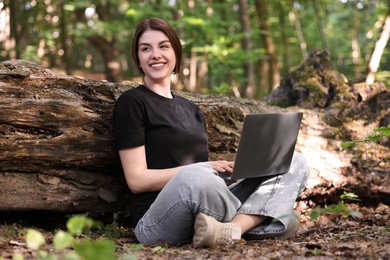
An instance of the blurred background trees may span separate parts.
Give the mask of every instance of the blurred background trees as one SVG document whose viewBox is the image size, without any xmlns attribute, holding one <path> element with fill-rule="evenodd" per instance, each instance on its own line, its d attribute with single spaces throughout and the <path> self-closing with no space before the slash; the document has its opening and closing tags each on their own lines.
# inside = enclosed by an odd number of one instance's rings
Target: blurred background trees
<svg viewBox="0 0 390 260">
<path fill-rule="evenodd" d="M 131 40 L 136 24 L 145 17 L 161 17 L 173 24 L 181 38 L 184 48 L 182 72 L 178 80 L 177 88 L 193 92 L 233 94 L 237 96 L 259 98 L 270 93 L 278 85 L 281 78 L 292 68 L 300 65 L 312 49 L 327 49 L 331 56 L 333 65 L 351 81 L 365 81 L 368 74 L 370 82 L 382 81 L 390 87 L 390 53 L 388 41 L 390 28 L 390 0 L 282 0 L 278 1 L 264 0 L 147 0 L 140 1 L 126 0 L 0 0 L 0 60 L 22 59 L 36 62 L 46 67 L 72 75 L 116 82 L 125 80 L 140 81 L 139 75 L 131 59 Z"/>
</svg>

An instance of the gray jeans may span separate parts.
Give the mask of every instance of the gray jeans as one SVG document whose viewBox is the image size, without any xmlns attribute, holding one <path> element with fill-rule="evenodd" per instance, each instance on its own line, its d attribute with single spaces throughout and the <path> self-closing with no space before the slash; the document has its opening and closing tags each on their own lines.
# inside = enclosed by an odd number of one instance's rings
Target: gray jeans
<svg viewBox="0 0 390 260">
<path fill-rule="evenodd" d="M 190 242 L 194 234 L 194 223 L 197 213 L 202 212 L 222 222 L 229 222 L 238 213 L 268 216 L 273 221 L 266 221 L 247 232 L 253 236 L 274 233 L 282 233 L 286 228 L 290 220 L 293 216 L 292 212 L 296 199 L 304 189 L 309 173 L 309 169 L 305 160 L 300 154 L 295 152 L 289 172 L 285 174 L 262 179 L 258 178 L 242 180 L 228 187 L 223 179 L 206 163 L 200 163 L 189 165 L 180 170 L 175 177 L 168 182 L 149 209 L 136 225 L 135 232 L 138 241 L 147 245 L 152 245 L 158 242 L 168 242 L 174 244 Z"/>
</svg>

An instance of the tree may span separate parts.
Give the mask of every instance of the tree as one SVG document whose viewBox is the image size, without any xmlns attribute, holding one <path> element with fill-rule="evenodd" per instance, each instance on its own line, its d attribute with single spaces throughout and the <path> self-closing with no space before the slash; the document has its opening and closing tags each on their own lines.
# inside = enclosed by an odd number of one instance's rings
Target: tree
<svg viewBox="0 0 390 260">
<path fill-rule="evenodd" d="M 62 58 L 64 65 L 65 63 L 65 68 L 66 74 L 71 75 L 72 75 L 73 67 L 73 59 L 72 61 L 70 50 L 71 52 L 69 41 L 70 43 L 70 39 L 68 35 L 68 26 L 67 13 L 64 7 L 64 0 L 61 0 L 59 6 L 61 15 L 60 16 L 60 28 L 61 42 L 63 53 Z"/>
<path fill-rule="evenodd" d="M 112 111 L 116 100 L 121 93 L 138 84 L 132 83 L 123 84 L 90 80 L 84 80 L 54 72 L 33 63 L 18 60 L 0 63 L 1 82 L 0 115 L 0 211 L 41 210 L 67 212 L 83 211 L 94 212 L 108 212 L 128 209 L 131 199 L 120 165 L 111 123 Z M 326 203 L 339 198 L 340 191 L 347 189 L 360 197 L 381 201 L 389 198 L 388 159 L 389 147 L 374 143 L 371 152 L 380 149 L 377 157 L 367 159 L 363 151 L 351 160 L 341 149 L 335 149 L 334 143 L 347 138 L 360 139 L 367 131 L 384 121 L 387 108 L 383 103 L 388 101 L 390 92 L 383 90 L 368 98 L 370 102 L 359 102 L 356 94 L 341 80 L 341 86 L 335 85 L 342 76 L 328 66 L 318 66 L 319 59 L 314 56 L 312 61 L 305 63 L 290 74 L 288 83 L 292 83 L 293 91 L 300 91 L 304 94 L 303 86 L 313 87 L 313 82 L 321 86 L 317 91 L 329 86 L 346 92 L 338 96 L 332 96 L 336 91 L 329 91 L 322 97 L 311 91 L 311 96 L 299 95 L 294 101 L 298 104 L 306 105 L 307 109 L 298 107 L 282 108 L 268 105 L 260 101 L 215 95 L 203 95 L 181 92 L 177 93 L 193 100 L 205 114 L 211 160 L 234 159 L 238 144 L 244 116 L 249 113 L 305 111 L 301 132 L 305 142 L 298 141 L 297 147 L 311 163 L 312 177 L 310 190 L 306 194 L 306 199 L 323 203 L 324 199 L 323 193 L 327 193 Z M 313 72 L 308 75 L 302 67 L 311 67 Z M 361 132 L 354 131 L 363 124 L 367 124 Z M 318 100 L 329 107 L 318 108 Z M 344 106 L 340 106 L 341 99 L 347 102 Z M 366 115 L 362 118 L 356 119 L 361 113 Z M 337 117 L 333 118 L 329 115 L 335 113 Z M 329 165 L 329 158 L 334 162 Z"/>
<path fill-rule="evenodd" d="M 86 38 L 91 45 L 98 50 L 101 55 L 103 59 L 106 77 L 107 80 L 111 82 L 120 82 L 123 80 L 122 75 L 122 65 L 119 58 L 119 52 L 116 47 L 117 41 L 117 37 L 110 31 L 104 36 L 96 32 L 93 32 L 86 36 Z M 85 12 L 87 9 L 83 8 L 79 8 L 76 12 L 76 16 L 78 20 L 88 26 L 88 22 L 94 22 L 98 24 L 101 22 L 108 22 L 111 18 L 114 23 L 116 21 L 112 18 L 119 16 L 117 3 L 108 0 L 106 1 L 99 1 L 95 7 L 88 7 L 91 13 L 88 18 Z M 96 16 L 93 16 L 94 12 L 96 12 Z"/>
<path fill-rule="evenodd" d="M 260 61 L 260 75 L 263 75 L 264 79 L 266 79 L 266 84 L 263 85 L 267 88 L 261 90 L 265 93 L 270 93 L 277 85 L 279 83 L 280 77 L 274 43 L 270 33 L 267 20 L 268 20 L 268 9 L 267 0 L 257 0 L 255 1 L 257 16 L 261 32 L 261 39 L 264 50 L 265 48 L 265 53 L 268 58 L 267 61 Z M 262 88 L 262 84 L 260 84 L 260 89 Z"/>
<path fill-rule="evenodd" d="M 304 59 L 305 61 L 308 57 L 307 48 L 307 44 L 304 38 L 304 37 L 300 21 L 299 15 L 293 3 L 290 4 L 291 7 L 290 16 L 295 28 L 295 30 L 299 44 L 300 49 L 303 61 Z"/>
<path fill-rule="evenodd" d="M 360 58 L 361 54 L 359 44 L 358 34 L 359 30 L 360 22 L 361 19 L 359 14 L 357 4 L 358 6 L 358 1 L 356 0 L 353 3 L 354 6 L 353 9 L 352 28 L 352 34 L 351 38 L 352 38 L 351 42 L 352 52 L 352 61 L 354 69 L 354 76 L 355 78 L 359 78 L 361 73 L 360 68 Z"/>
<path fill-rule="evenodd" d="M 280 83 L 280 75 L 285 76 L 289 69 L 296 66 L 307 57 L 307 52 L 316 49 L 327 48 L 332 55 L 332 62 L 349 80 L 366 75 L 362 67 L 370 62 L 377 36 L 378 16 L 383 23 L 388 9 L 387 0 L 356 0 L 352 1 L 328 0 L 286 0 L 278 1 L 256 0 L 212 0 L 202 1 L 188 0 L 184 1 L 86 0 L 53 0 L 47 1 L 25 0 L 8 0 L 0 2 L 0 59 L 4 60 L 17 57 L 27 60 L 38 62 L 47 67 L 60 69 L 68 74 L 82 75 L 86 77 L 105 78 L 111 81 L 120 81 L 140 76 L 131 59 L 131 40 L 136 24 L 145 17 L 158 16 L 171 22 L 178 32 L 184 48 L 183 59 L 183 73 L 179 76 L 178 88 L 199 92 L 214 92 L 233 95 L 242 86 L 253 85 L 255 98 L 265 96 Z M 389 62 L 390 52 L 384 47 L 375 77 L 390 84 L 390 80 L 383 76 L 390 68 Z M 247 5 L 246 15 L 241 15 L 240 11 L 244 10 L 245 1 Z M 286 12 L 290 14 L 291 24 L 286 22 Z M 248 71 L 255 71 L 253 79 Z M 364 17 L 364 23 L 359 21 L 360 17 Z"/>
<path fill-rule="evenodd" d="M 367 85 L 373 84 L 375 77 L 375 73 L 377 72 L 383 52 L 387 44 L 390 34 L 390 12 L 389 12 L 383 25 L 382 33 L 381 34 L 375 45 L 375 48 L 370 60 L 368 67 L 368 74 L 366 80 Z M 389 11 L 390 9 L 390 3 L 389 5 Z"/>
<path fill-rule="evenodd" d="M 326 36 L 324 30 L 323 22 L 322 20 L 321 9 L 319 0 L 313 0 L 313 4 L 316 16 L 317 25 L 321 40 L 322 44 L 322 47 L 327 50 L 330 51 L 328 46 Z"/>
<path fill-rule="evenodd" d="M 244 36 L 242 42 L 242 48 L 245 52 L 249 53 L 252 49 L 251 30 L 249 15 L 248 4 L 248 0 L 239 0 L 240 11 L 240 15 L 241 31 Z M 246 80 L 243 84 L 241 88 L 241 93 L 243 97 L 253 98 L 255 93 L 254 84 L 254 70 L 253 63 L 249 58 L 244 64 L 244 73 Z"/>
</svg>

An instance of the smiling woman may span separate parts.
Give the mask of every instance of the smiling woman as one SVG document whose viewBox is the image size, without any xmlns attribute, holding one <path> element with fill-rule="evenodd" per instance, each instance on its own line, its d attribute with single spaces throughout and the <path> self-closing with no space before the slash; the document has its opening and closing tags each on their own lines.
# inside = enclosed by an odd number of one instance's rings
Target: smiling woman
<svg viewBox="0 0 390 260">
<path fill-rule="evenodd" d="M 166 35 L 160 31 L 148 30 L 143 33 L 143 34 L 139 39 L 139 47 L 138 51 L 139 67 L 144 73 L 144 84 L 153 91 L 165 97 L 172 98 L 170 89 L 165 86 L 170 86 L 171 75 L 174 70 L 176 63 L 175 53 L 170 42 L 170 41 Z"/>
<path fill-rule="evenodd" d="M 293 160 L 290 172 L 267 179 L 255 178 L 249 182 L 243 181 L 228 187 L 220 175 L 232 175 L 234 162 L 224 160 L 208 161 L 208 140 L 206 132 L 204 114 L 193 102 L 171 92 L 171 75 L 180 72 L 182 49 L 179 38 L 172 27 L 164 20 L 152 18 L 144 20 L 137 26 L 133 40 L 132 51 L 134 61 L 143 76 L 144 84 L 123 93 L 116 102 L 113 118 L 117 146 L 127 185 L 134 195 L 132 206 L 132 220 L 138 241 L 150 246 L 161 241 L 176 244 L 193 241 L 194 247 L 210 247 L 218 245 L 229 245 L 239 242 L 242 234 L 247 233 L 258 240 L 263 234 L 279 236 L 295 236 L 299 221 L 292 210 L 296 198 L 302 190 L 309 171 L 306 163 L 302 156 L 296 155 Z M 238 199 L 238 193 L 249 196 Z"/>
</svg>

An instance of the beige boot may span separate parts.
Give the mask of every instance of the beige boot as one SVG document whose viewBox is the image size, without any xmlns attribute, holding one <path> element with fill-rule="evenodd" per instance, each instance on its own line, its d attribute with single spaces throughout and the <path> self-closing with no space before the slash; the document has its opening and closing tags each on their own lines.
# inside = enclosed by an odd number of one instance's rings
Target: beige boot
<svg viewBox="0 0 390 260">
<path fill-rule="evenodd" d="M 213 218 L 202 213 L 198 213 L 196 217 L 194 226 L 195 232 L 193 240 L 194 247 L 213 247 L 219 245 L 228 245 L 236 243 L 240 241 L 241 237 L 241 231 L 240 227 L 238 227 L 231 223 L 222 223 Z"/>
</svg>

